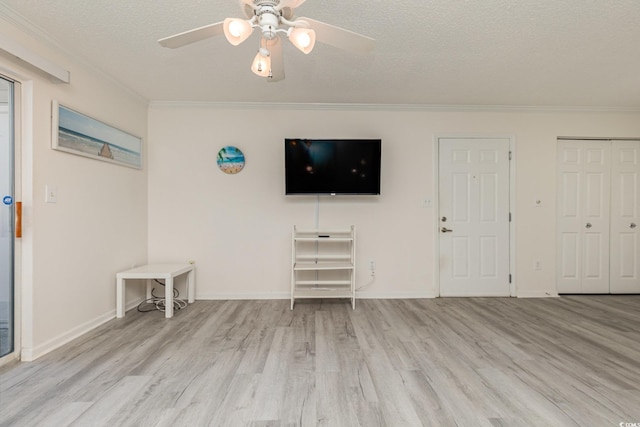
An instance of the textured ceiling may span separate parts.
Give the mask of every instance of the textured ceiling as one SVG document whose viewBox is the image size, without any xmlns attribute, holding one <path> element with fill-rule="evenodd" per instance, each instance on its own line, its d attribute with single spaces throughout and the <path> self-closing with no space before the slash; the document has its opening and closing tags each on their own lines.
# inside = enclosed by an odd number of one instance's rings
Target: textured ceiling
<svg viewBox="0 0 640 427">
<path fill-rule="evenodd" d="M 174 50 L 161 47 L 157 39 L 232 17 L 243 17 L 236 0 L 0 0 L 0 12 L 49 37 L 68 52 L 86 60 L 149 100 L 233 102 L 284 102 L 453 105 L 569 106 L 586 107 L 640 108 L 640 0 L 348 0 L 309 0 L 297 9 L 296 15 L 309 17 L 376 38 L 376 46 L 372 54 L 361 56 L 350 54 L 330 46 L 318 44 L 311 54 L 305 56 L 286 41 L 284 47 L 286 80 L 271 84 L 251 73 L 249 66 L 259 43 L 256 33 L 241 46 L 233 47 L 221 36 Z"/>
</svg>

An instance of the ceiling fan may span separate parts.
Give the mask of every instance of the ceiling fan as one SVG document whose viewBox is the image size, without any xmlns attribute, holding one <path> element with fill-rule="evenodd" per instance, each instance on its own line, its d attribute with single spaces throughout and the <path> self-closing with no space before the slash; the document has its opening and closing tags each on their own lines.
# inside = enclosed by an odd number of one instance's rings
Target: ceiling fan
<svg viewBox="0 0 640 427">
<path fill-rule="evenodd" d="M 373 49 L 375 39 L 328 24 L 308 18 L 298 18 L 294 16 L 295 9 L 307 0 L 238 0 L 247 19 L 228 18 L 223 21 L 197 28 L 158 40 L 161 45 L 168 48 L 178 48 L 205 39 L 223 34 L 232 45 L 237 46 L 248 38 L 256 28 L 260 33 L 260 42 L 258 51 L 250 68 L 256 74 L 272 82 L 284 79 L 284 68 L 281 37 L 286 36 L 295 47 L 307 55 L 313 50 L 316 40 L 325 44 L 356 53 L 367 53 Z"/>
</svg>

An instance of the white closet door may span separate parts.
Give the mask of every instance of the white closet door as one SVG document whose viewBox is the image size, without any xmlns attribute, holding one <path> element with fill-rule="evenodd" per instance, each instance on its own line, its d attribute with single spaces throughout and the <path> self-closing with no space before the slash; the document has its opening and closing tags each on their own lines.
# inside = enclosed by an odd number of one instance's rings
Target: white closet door
<svg viewBox="0 0 640 427">
<path fill-rule="evenodd" d="M 510 144 L 509 139 L 439 138 L 439 147 L 440 255 L 440 296 L 510 296 L 509 271 L 509 152 Z"/>
<path fill-rule="evenodd" d="M 609 202 L 610 180 L 610 142 L 594 141 L 558 141 L 558 223 L 557 244 L 558 250 L 557 283 L 559 293 L 609 293 L 609 225 L 610 221 Z"/>
<path fill-rule="evenodd" d="M 610 293 L 640 293 L 640 235 L 638 231 L 638 225 L 640 225 L 640 182 L 639 178 L 640 166 L 640 141 L 613 141 L 612 146 L 611 222 Z"/>
</svg>

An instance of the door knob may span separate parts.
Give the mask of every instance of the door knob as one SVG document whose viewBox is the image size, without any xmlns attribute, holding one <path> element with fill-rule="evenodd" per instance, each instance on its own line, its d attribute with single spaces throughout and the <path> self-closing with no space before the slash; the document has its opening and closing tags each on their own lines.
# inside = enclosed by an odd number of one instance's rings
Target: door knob
<svg viewBox="0 0 640 427">
<path fill-rule="evenodd" d="M 446 227 L 442 227 L 441 230 L 442 233 L 452 232 L 454 230 L 448 229 Z"/>
<path fill-rule="evenodd" d="M 636 228 L 636 224 L 632 222 L 629 227 L 632 228 L 630 229 Z"/>
<path fill-rule="evenodd" d="M 592 225 L 591 223 L 587 223 L 586 226 L 587 229 L 589 229 L 593 226 Z"/>
</svg>

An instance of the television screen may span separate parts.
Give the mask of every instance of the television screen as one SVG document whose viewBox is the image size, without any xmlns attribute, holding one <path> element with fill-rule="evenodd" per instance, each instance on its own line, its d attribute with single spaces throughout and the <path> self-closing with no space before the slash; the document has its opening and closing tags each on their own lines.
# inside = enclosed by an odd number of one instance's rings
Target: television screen
<svg viewBox="0 0 640 427">
<path fill-rule="evenodd" d="M 286 138 L 285 143 L 285 186 L 287 195 L 306 194 L 327 194 L 380 195 L 381 139 L 300 139 Z"/>
</svg>

